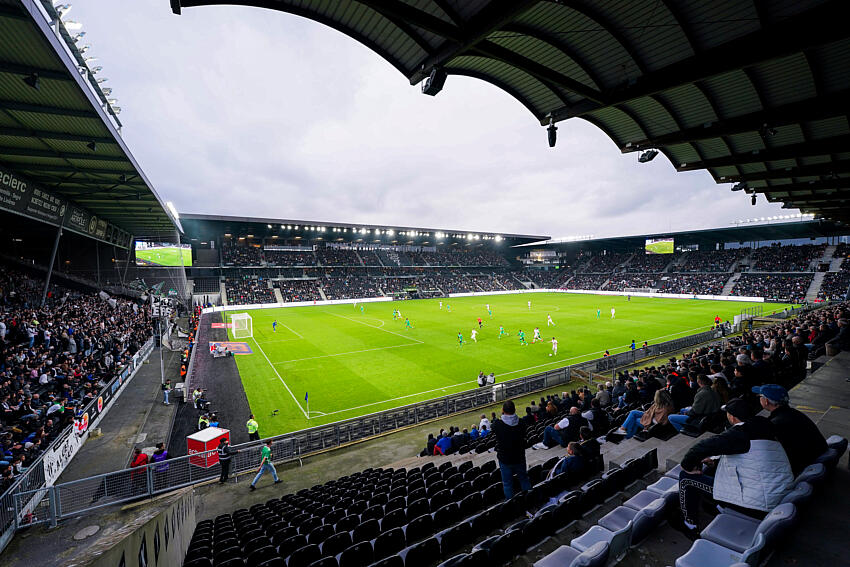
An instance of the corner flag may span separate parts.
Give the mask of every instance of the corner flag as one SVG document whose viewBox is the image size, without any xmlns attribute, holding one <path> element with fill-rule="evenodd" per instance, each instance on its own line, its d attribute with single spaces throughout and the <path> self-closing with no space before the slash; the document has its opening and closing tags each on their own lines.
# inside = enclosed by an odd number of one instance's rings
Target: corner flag
<svg viewBox="0 0 850 567">
<path fill-rule="evenodd" d="M 307 409 L 306 416 L 309 421 L 309 412 L 310 414 L 309 407 L 309 399 L 308 397 L 309 393 L 307 392 L 305 392 L 305 400 L 307 407 Z"/>
</svg>

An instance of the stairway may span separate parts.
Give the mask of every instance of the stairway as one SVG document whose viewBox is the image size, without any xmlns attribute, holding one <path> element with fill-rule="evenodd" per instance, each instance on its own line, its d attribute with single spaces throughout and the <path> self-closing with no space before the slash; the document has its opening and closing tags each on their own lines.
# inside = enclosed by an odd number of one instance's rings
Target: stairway
<svg viewBox="0 0 850 567">
<path fill-rule="evenodd" d="M 739 279 L 741 274 L 735 272 L 729 279 L 724 286 L 721 292 L 720 296 L 726 296 L 730 295 L 733 288 L 735 284 Z"/>
<path fill-rule="evenodd" d="M 227 306 L 228 305 L 228 301 L 226 291 L 226 287 L 224 281 L 220 281 L 220 289 L 222 305 Z"/>
<path fill-rule="evenodd" d="M 326 302 L 327 298 L 321 285 L 317 285 L 317 288 L 319 293 L 322 300 Z"/>
<path fill-rule="evenodd" d="M 671 257 L 670 262 L 662 269 L 661 273 L 667 273 L 673 271 L 673 266 L 679 265 L 679 258 L 681 255 L 672 254 Z"/>
<path fill-rule="evenodd" d="M 281 292 L 279 288 L 277 288 L 273 287 L 272 289 L 274 294 L 275 300 L 278 303 L 284 303 L 284 300 Z"/>
<path fill-rule="evenodd" d="M 753 252 L 752 249 L 750 252 L 732 264 L 729 270 L 730 273 L 735 273 L 738 269 L 739 265 L 744 264 L 749 266 L 749 260 Z"/>
<path fill-rule="evenodd" d="M 823 283 L 826 273 L 824 272 L 816 272 L 813 279 L 811 284 L 806 294 L 805 298 L 807 302 L 812 302 L 817 298 Z"/>
</svg>

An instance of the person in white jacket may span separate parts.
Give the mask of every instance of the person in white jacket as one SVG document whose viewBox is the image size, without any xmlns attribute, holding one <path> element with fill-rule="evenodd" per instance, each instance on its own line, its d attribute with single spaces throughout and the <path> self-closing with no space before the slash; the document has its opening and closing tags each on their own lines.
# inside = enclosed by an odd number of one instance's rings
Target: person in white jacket
<svg viewBox="0 0 850 567">
<path fill-rule="evenodd" d="M 698 533 L 700 500 L 705 496 L 711 497 L 714 501 L 727 504 L 744 513 L 760 519 L 779 503 L 792 488 L 794 479 L 788 458 L 782 446 L 776 438 L 773 424 L 766 418 L 753 415 L 749 404 L 741 399 L 732 399 L 722 408 L 727 414 L 727 419 L 732 426 L 723 433 L 700 441 L 689 450 L 682 460 L 679 487 L 681 512 L 684 530 L 693 534 Z M 717 462 L 710 458 L 719 456 Z"/>
</svg>

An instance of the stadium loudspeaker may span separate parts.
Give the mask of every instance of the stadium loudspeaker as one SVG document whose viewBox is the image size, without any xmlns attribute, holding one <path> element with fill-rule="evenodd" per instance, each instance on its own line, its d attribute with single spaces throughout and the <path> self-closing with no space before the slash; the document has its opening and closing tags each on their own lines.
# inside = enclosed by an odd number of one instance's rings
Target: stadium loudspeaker
<svg viewBox="0 0 850 567">
<path fill-rule="evenodd" d="M 447 73 L 442 68 L 434 67 L 422 87 L 422 93 L 430 96 L 434 96 L 441 91 L 447 78 Z"/>
<path fill-rule="evenodd" d="M 555 147 L 557 139 L 557 127 L 551 121 L 550 124 L 547 128 L 547 132 L 548 144 L 550 148 Z"/>
<path fill-rule="evenodd" d="M 180 0 L 170 0 L 171 8 L 174 14 L 179 15 L 181 15 L 181 4 Z"/>
</svg>

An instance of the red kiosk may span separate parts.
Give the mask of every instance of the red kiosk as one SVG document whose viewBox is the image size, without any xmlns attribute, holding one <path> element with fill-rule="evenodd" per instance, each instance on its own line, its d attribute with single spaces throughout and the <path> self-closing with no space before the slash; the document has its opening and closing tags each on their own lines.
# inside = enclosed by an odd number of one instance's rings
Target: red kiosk
<svg viewBox="0 0 850 567">
<path fill-rule="evenodd" d="M 208 427 L 187 437 L 187 446 L 190 457 L 190 464 L 204 468 L 208 468 L 214 466 L 218 461 L 218 453 L 214 452 L 203 455 L 207 451 L 213 451 L 217 449 L 221 438 L 225 438 L 230 442 L 230 434 L 229 430 L 215 427 Z"/>
</svg>

